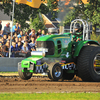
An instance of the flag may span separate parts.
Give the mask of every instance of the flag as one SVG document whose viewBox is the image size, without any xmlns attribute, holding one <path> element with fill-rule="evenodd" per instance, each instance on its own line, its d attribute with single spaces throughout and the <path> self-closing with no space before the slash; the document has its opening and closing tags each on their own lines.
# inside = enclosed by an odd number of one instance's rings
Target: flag
<svg viewBox="0 0 100 100">
<path fill-rule="evenodd" d="M 88 0 L 83 0 L 81 1 L 85 4 L 88 4 L 89 3 Z"/>
<path fill-rule="evenodd" d="M 28 5 L 34 8 L 39 8 L 42 2 L 41 0 L 15 0 L 16 3 L 20 4 L 20 3 Z"/>
<path fill-rule="evenodd" d="M 88 4 L 90 2 L 87 0 L 82 0 L 82 1 L 84 4 Z M 79 2 L 80 2 L 80 1 L 79 0 Z"/>
</svg>

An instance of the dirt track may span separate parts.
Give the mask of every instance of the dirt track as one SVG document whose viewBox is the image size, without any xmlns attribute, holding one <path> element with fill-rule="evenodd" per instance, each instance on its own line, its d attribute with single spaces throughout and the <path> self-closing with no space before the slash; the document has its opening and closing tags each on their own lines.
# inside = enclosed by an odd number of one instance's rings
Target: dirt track
<svg viewBox="0 0 100 100">
<path fill-rule="evenodd" d="M 79 78 L 75 77 L 74 79 L 70 81 L 66 80 L 63 82 L 54 82 L 50 80 L 46 77 L 41 77 L 43 78 L 37 77 L 33 77 L 29 80 L 23 80 L 21 79 L 17 76 L 11 76 L 7 77 L 5 76 L 1 76 L 0 79 L 0 92 L 7 92 L 20 93 L 18 92 L 27 93 L 35 93 L 48 92 L 46 93 L 53 92 L 59 93 L 63 92 L 61 93 L 66 92 L 100 92 L 100 82 L 82 82 Z"/>
</svg>

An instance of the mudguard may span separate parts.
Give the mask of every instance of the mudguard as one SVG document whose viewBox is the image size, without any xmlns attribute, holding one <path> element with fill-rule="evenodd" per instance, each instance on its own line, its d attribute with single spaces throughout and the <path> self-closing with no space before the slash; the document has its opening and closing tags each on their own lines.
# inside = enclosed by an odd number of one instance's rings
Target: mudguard
<svg viewBox="0 0 100 100">
<path fill-rule="evenodd" d="M 100 45 L 97 41 L 89 40 L 85 41 L 87 40 L 83 41 L 80 41 L 77 46 L 74 54 L 74 57 L 78 56 L 80 52 L 84 45 L 89 43 L 90 44 L 95 44 L 100 46 Z"/>
</svg>

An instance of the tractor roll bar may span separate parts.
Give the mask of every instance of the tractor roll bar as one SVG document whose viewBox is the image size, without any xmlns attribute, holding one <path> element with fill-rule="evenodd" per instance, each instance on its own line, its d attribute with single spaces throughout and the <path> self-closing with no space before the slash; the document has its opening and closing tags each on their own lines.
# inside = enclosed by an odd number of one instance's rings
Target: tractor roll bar
<svg viewBox="0 0 100 100">
<path fill-rule="evenodd" d="M 80 19 L 76 19 L 72 21 L 70 27 L 70 32 L 75 32 L 75 26 L 77 23 L 81 23 L 80 26 L 83 25 L 83 40 L 88 40 L 88 22 L 86 20 Z"/>
</svg>

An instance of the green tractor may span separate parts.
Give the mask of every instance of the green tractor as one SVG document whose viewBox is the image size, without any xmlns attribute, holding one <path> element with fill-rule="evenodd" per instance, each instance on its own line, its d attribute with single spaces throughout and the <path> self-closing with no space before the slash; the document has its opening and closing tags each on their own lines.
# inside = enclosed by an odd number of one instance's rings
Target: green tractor
<svg viewBox="0 0 100 100">
<path fill-rule="evenodd" d="M 69 33 L 59 34 L 53 34 L 39 37 L 37 40 L 37 46 L 36 51 L 31 52 L 31 57 L 29 57 L 25 59 L 18 63 L 18 69 L 19 77 L 25 80 L 27 80 L 31 78 L 33 73 L 47 73 L 48 76 L 51 80 L 58 81 L 62 79 L 66 79 L 71 80 L 74 76 L 75 75 L 79 76 L 83 81 L 100 81 L 100 46 L 98 42 L 92 40 L 88 40 L 88 24 L 85 20 L 77 19 L 73 21 L 72 20 L 70 27 L 70 31 Z M 77 22 L 80 26 L 83 25 L 83 29 L 82 34 L 83 37 L 81 41 L 77 41 L 73 40 L 71 32 L 74 33 Z"/>
</svg>

